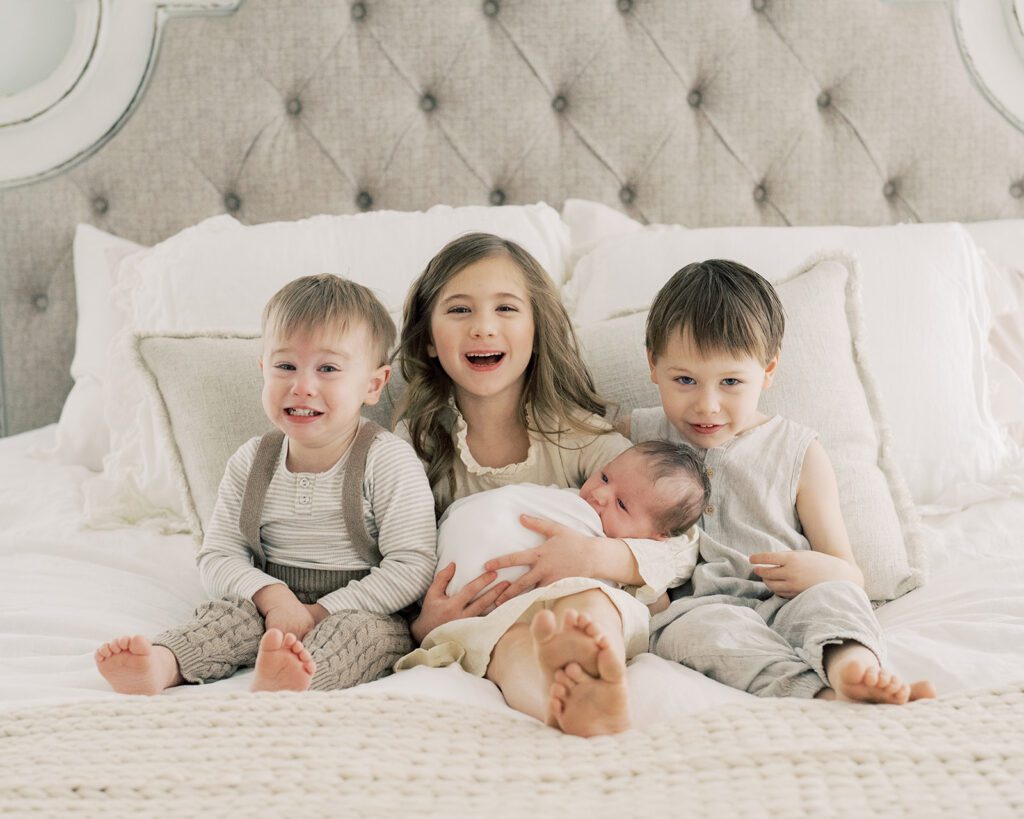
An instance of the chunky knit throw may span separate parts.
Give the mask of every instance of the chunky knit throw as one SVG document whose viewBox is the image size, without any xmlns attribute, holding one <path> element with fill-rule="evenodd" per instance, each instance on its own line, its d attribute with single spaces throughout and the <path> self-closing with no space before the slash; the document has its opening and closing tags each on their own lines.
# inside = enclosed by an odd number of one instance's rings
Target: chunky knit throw
<svg viewBox="0 0 1024 819">
<path fill-rule="evenodd" d="M 851 816 L 1024 816 L 1024 684 L 902 706 L 862 706 L 801 700 L 767 700 L 705 712 L 648 730 L 586 740 L 493 710 L 392 694 L 354 691 L 329 693 L 135 697 L 0 713 L 0 814 L 195 816 L 588 816 Z"/>
</svg>

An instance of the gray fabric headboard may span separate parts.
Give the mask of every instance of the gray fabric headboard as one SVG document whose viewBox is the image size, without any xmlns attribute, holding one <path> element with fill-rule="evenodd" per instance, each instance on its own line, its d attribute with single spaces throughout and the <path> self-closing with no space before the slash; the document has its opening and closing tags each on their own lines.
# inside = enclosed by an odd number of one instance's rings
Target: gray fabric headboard
<svg viewBox="0 0 1024 819">
<path fill-rule="evenodd" d="M 0 434 L 11 434 L 56 420 L 68 388 L 76 318 L 71 249 L 75 223 L 86 222 L 141 243 L 153 243 L 225 209 L 252 223 L 374 208 L 419 209 L 435 204 L 550 202 L 579 197 L 604 201 L 642 220 L 690 224 L 852 224 L 1024 217 L 1024 139 L 973 88 L 957 50 L 948 10 L 942 3 L 887 4 L 881 0 L 349 0 L 247 0 L 233 16 L 173 19 L 165 26 L 156 69 L 137 110 L 103 148 L 62 175 L 0 193 Z"/>
</svg>

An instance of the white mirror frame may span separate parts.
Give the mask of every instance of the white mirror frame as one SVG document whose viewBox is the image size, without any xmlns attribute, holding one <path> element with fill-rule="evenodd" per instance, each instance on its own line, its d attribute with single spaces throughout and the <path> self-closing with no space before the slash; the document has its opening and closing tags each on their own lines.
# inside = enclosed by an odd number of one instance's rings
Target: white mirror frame
<svg viewBox="0 0 1024 819">
<path fill-rule="evenodd" d="M 1017 128 L 1024 131 L 1024 0 L 884 0 L 889 3 L 932 2 L 944 2 L 949 6 L 956 38 L 964 62 L 975 85 L 994 107 Z"/>
<path fill-rule="evenodd" d="M 74 35 L 64 60 L 47 79 L 16 95 L 0 98 L 0 188 L 12 187 L 55 175 L 92 154 L 117 132 L 137 105 L 155 64 L 162 28 L 169 16 L 193 14 L 228 14 L 239 8 L 240 0 L 76 0 L 77 17 Z"/>
</svg>

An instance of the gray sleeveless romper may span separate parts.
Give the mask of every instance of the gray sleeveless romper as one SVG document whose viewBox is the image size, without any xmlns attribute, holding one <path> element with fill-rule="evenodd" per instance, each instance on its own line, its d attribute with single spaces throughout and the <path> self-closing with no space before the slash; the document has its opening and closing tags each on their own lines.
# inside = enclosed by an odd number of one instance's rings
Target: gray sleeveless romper
<svg viewBox="0 0 1024 819">
<path fill-rule="evenodd" d="M 700 559 L 691 581 L 665 611 L 651 618 L 651 650 L 664 658 L 684 664 L 716 680 L 760 696 L 812 697 L 829 684 L 821 661 L 825 646 L 851 640 L 864 644 L 884 663 L 882 633 L 865 592 L 849 581 L 831 581 L 818 584 L 789 600 L 773 594 L 751 570 L 749 554 L 810 548 L 796 514 L 796 491 L 806 451 L 816 432 L 777 415 L 722 446 L 696 452 L 702 454 L 711 479 L 712 494 L 701 521 Z M 686 444 L 659 407 L 632 412 L 630 437 L 635 441 L 663 439 Z"/>
</svg>

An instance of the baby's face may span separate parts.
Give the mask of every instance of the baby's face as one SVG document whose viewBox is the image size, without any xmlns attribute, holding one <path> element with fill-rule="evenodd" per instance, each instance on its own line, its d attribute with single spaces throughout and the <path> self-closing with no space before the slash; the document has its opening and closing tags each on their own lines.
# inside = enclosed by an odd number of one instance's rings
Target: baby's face
<svg viewBox="0 0 1024 819">
<path fill-rule="evenodd" d="M 668 533 L 660 531 L 657 522 L 662 512 L 675 500 L 666 489 L 659 491 L 657 485 L 651 480 L 644 457 L 632 449 L 625 451 L 586 481 L 580 491 L 580 496 L 590 504 L 600 517 L 605 536 L 613 538 L 628 538 L 662 539 L 668 537 Z"/>
</svg>

